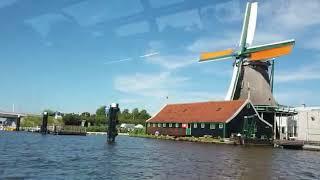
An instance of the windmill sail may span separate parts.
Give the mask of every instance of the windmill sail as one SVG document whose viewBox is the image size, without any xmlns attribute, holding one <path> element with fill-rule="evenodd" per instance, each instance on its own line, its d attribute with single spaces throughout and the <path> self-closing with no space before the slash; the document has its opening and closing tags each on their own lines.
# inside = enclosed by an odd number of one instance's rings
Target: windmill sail
<svg viewBox="0 0 320 180">
<path fill-rule="evenodd" d="M 252 45 L 255 32 L 256 27 L 257 15 L 257 11 L 258 5 L 257 7 L 258 3 L 256 2 L 252 3 L 251 2 L 250 15 L 248 25 L 246 41 L 246 45 Z"/>
<path fill-rule="evenodd" d="M 251 45 L 253 41 L 255 31 L 257 16 L 257 2 L 253 2 L 255 3 L 247 3 L 245 15 L 239 44 L 240 50 L 240 52 L 245 50 L 245 46 L 247 45 Z M 239 77 L 241 70 L 241 65 L 236 66 L 236 62 L 233 69 L 233 74 L 232 76 L 230 85 L 226 95 L 225 100 L 232 100 L 234 97 L 235 92 L 238 82 Z"/>
<path fill-rule="evenodd" d="M 233 55 L 232 57 L 234 51 L 232 49 L 229 49 L 225 50 L 212 52 L 202 53 L 200 57 L 200 62 L 204 61 L 213 60 L 221 60 L 233 57 Z"/>
<path fill-rule="evenodd" d="M 275 43 L 257 46 L 254 46 L 247 48 L 244 54 L 249 54 L 250 60 L 254 61 L 261 60 L 269 59 L 285 55 L 289 54 L 291 52 L 295 42 L 295 40 L 291 39 L 293 40 L 289 40 Z"/>
</svg>

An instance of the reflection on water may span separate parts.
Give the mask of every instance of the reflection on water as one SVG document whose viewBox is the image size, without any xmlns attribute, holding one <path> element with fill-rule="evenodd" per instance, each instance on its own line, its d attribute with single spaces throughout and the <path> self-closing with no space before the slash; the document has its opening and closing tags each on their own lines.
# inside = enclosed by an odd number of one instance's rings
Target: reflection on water
<svg viewBox="0 0 320 180">
<path fill-rule="evenodd" d="M 318 169 L 320 166 L 320 152 L 300 151 L 276 149 L 268 147 L 246 147 L 169 141 L 128 137 L 120 136 L 115 144 L 106 144 L 106 136 L 89 136 L 85 137 L 69 136 L 44 136 L 37 134 L 17 132 L 0 132 L 0 179 L 13 177 L 17 178 L 32 179 L 124 179 L 320 179 L 320 173 Z"/>
</svg>

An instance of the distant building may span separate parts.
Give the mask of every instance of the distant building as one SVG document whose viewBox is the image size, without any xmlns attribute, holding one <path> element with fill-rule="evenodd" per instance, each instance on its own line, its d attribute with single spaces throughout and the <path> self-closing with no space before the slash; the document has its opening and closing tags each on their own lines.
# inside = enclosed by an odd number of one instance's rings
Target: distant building
<svg viewBox="0 0 320 180">
<path fill-rule="evenodd" d="M 201 102 L 181 104 L 170 104 L 165 106 L 156 114 L 147 121 L 147 134 L 155 134 L 177 136 L 193 136 L 197 137 L 207 135 L 211 135 L 215 137 L 227 138 L 233 135 L 239 133 L 249 138 L 267 139 L 272 138 L 272 125 L 261 118 L 250 101 L 248 100 L 235 100 L 233 101 Z"/>
<path fill-rule="evenodd" d="M 120 126 L 120 132 L 122 132 L 131 131 L 135 129 L 135 124 L 130 124 L 122 123 Z"/>
<path fill-rule="evenodd" d="M 279 139 L 288 139 L 286 140 L 293 139 L 297 139 L 297 121 L 295 117 L 293 116 L 279 116 L 281 117 L 277 117 L 276 120 L 278 126 L 277 126 L 279 134 Z"/>
<path fill-rule="evenodd" d="M 294 117 L 297 122 L 297 125 L 298 135 L 297 139 L 307 141 L 315 141 L 320 142 L 320 107 L 297 107 L 296 110 L 299 113 Z"/>
</svg>

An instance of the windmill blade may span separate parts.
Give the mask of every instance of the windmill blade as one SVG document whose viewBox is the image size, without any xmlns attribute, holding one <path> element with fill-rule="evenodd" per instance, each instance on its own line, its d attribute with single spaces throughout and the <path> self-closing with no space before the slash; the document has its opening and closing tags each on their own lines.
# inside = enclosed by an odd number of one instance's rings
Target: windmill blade
<svg viewBox="0 0 320 180">
<path fill-rule="evenodd" d="M 227 94 L 225 98 L 225 101 L 229 101 L 233 100 L 234 95 L 238 80 L 241 69 L 241 64 L 239 65 L 234 65 L 233 72 L 231 80 L 228 91 L 227 90 Z"/>
<path fill-rule="evenodd" d="M 229 49 L 225 50 L 212 52 L 208 52 L 204 53 L 201 54 L 199 62 L 209 61 L 216 60 L 214 61 L 222 60 L 234 57 L 234 50 L 232 49 Z"/>
<path fill-rule="evenodd" d="M 250 46 L 253 42 L 254 35 L 255 33 L 257 17 L 258 2 L 253 2 L 255 3 L 251 3 L 251 5 L 249 21 L 246 40 L 246 45 L 249 45 Z"/>
<path fill-rule="evenodd" d="M 291 52 L 294 45 L 295 41 L 294 39 L 290 40 L 275 43 L 257 46 L 255 46 L 247 48 L 244 54 L 248 54 L 251 61 L 255 61 L 269 59 L 285 55 L 289 54 Z"/>
<path fill-rule="evenodd" d="M 240 49 L 240 53 L 242 53 L 245 49 L 247 44 L 251 45 L 253 41 L 254 34 L 256 25 L 257 13 L 257 2 L 252 2 L 254 3 L 248 2 L 246 8 L 241 35 L 239 45 Z"/>
</svg>

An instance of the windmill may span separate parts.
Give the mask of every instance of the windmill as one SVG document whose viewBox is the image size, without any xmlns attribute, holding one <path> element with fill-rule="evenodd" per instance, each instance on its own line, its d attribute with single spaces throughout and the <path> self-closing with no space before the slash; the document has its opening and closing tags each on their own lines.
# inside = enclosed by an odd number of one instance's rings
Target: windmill
<svg viewBox="0 0 320 180">
<path fill-rule="evenodd" d="M 294 39 L 268 44 L 256 46 L 252 46 L 256 26 L 258 2 L 247 2 L 246 8 L 238 50 L 230 49 L 219 51 L 202 53 L 199 62 L 213 61 L 229 59 L 234 59 L 235 61 L 233 69 L 233 73 L 231 81 L 225 100 L 250 99 L 254 105 L 273 106 L 278 105 L 274 98 L 272 93 L 273 89 L 273 70 L 274 58 L 289 54 L 294 46 L 295 41 Z"/>
</svg>

